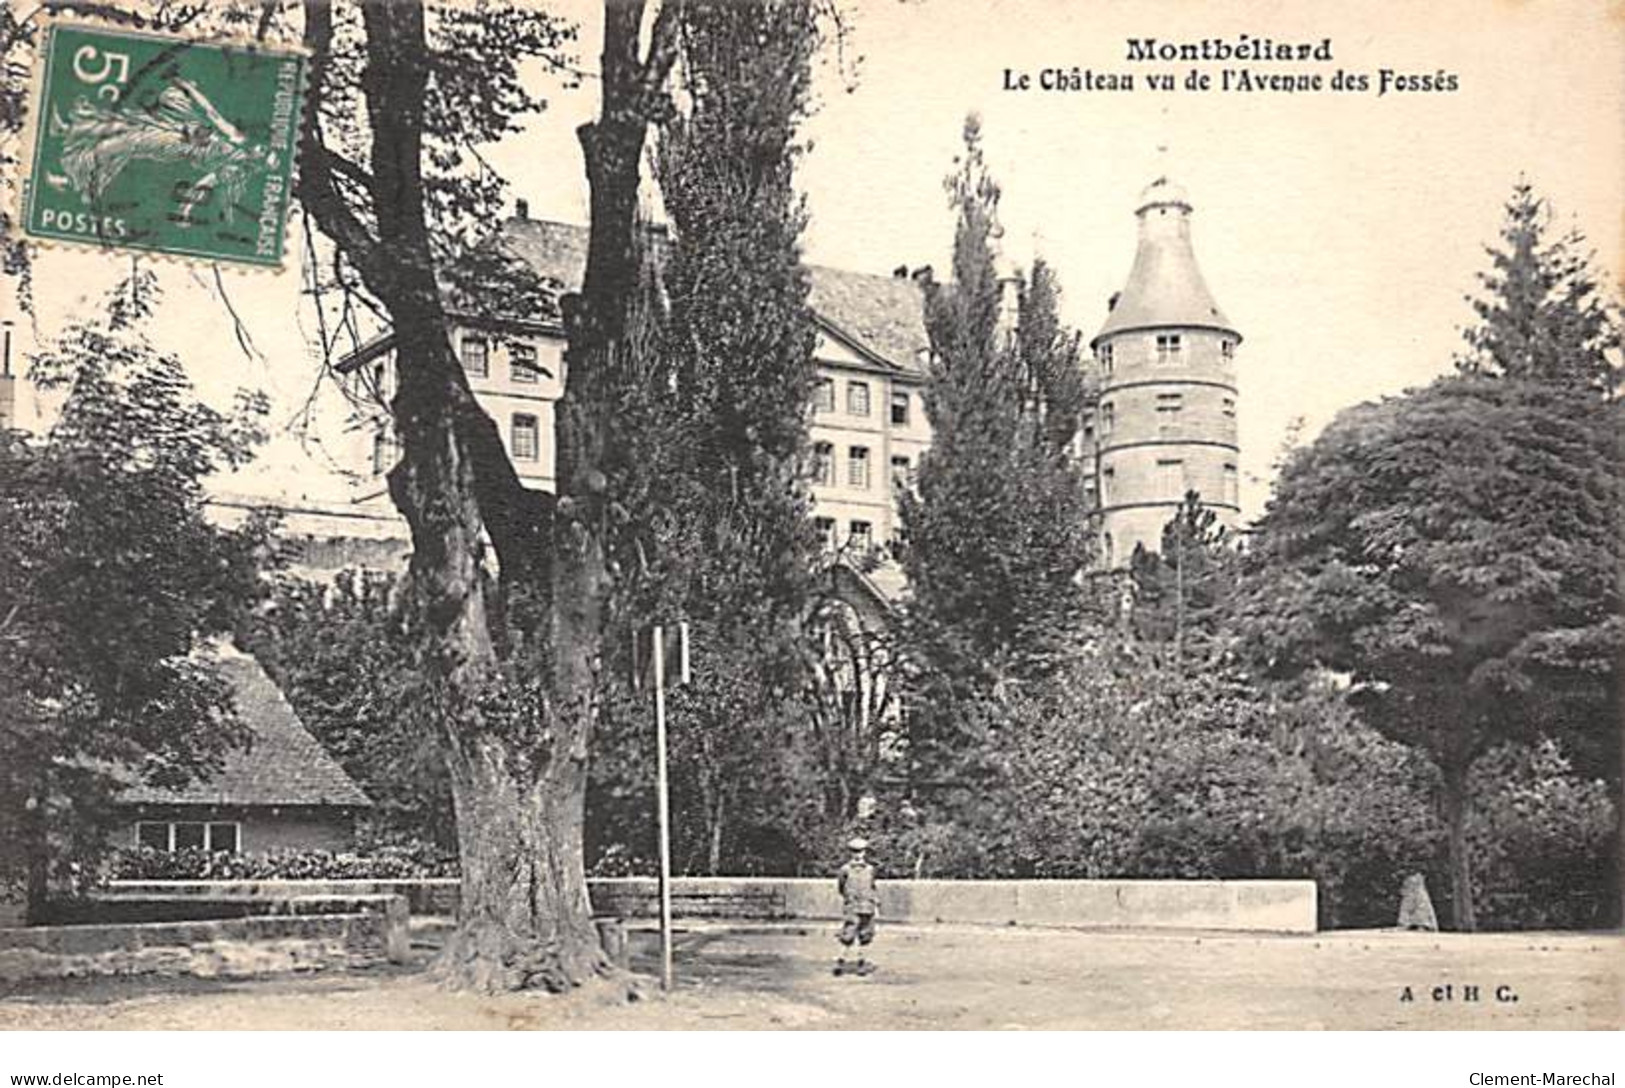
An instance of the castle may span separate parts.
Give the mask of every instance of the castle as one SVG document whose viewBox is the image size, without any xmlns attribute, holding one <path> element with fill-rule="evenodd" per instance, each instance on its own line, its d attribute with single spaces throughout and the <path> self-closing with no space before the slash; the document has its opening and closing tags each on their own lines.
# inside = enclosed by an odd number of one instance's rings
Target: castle
<svg viewBox="0 0 1625 1088">
<path fill-rule="evenodd" d="M 1180 187 L 1161 177 L 1145 189 L 1137 208 L 1139 242 L 1128 280 L 1090 344 L 1093 356 L 1085 362 L 1098 392 L 1095 410 L 1082 424 L 1077 443 L 1098 512 L 1101 566 L 1108 570 L 1124 567 L 1137 546 L 1158 549 L 1163 528 L 1192 489 L 1229 529 L 1239 519 L 1236 348 L 1242 337 L 1215 304 L 1195 259 L 1190 232 L 1191 203 Z M 809 265 L 809 304 L 818 334 L 815 352 L 818 375 L 809 427 L 809 480 L 816 522 L 829 548 L 883 549 L 899 532 L 895 495 L 931 442 L 922 397 L 929 355 L 920 285 L 902 269 L 887 277 Z M 554 487 L 553 409 L 564 388 L 564 331 L 556 319 L 478 319 L 452 307 L 454 344 L 476 396 L 498 422 L 521 480 L 542 490 Z M 496 245 L 562 291 L 578 289 L 585 262 L 586 228 L 530 218 L 523 202 L 500 229 Z M 341 361 L 340 368 L 387 399 L 392 335 L 386 331 Z M 380 480 L 396 456 L 385 420 L 362 437 L 371 449 L 357 452 L 376 481 L 362 505 L 385 503 Z M 873 592 L 893 601 L 906 588 L 896 566 L 884 563 L 863 575 Z M 1001 284 L 1013 298 L 1015 277 L 1001 272 Z"/>
</svg>

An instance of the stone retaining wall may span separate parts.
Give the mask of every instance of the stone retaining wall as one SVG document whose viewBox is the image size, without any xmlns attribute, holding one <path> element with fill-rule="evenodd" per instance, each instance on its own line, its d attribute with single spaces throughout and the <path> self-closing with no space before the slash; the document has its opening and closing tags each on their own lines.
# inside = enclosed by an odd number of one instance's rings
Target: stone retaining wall
<svg viewBox="0 0 1625 1088">
<path fill-rule="evenodd" d="M 1312 933 L 1316 931 L 1316 885 L 1310 880 L 1183 881 L 1176 880 L 924 880 L 880 882 L 882 919 L 920 923 L 941 922 L 1130 929 L 1193 929 L 1250 932 Z M 674 915 L 685 918 L 783 919 L 834 920 L 841 914 L 833 879 L 759 878 L 676 878 L 673 883 Z M 222 894 L 291 895 L 404 894 L 415 914 L 455 915 L 458 883 L 454 880 L 420 881 L 224 882 L 118 882 L 114 888 L 122 894 Z M 656 912 L 656 883 L 651 877 L 589 880 L 596 913 L 631 918 L 653 917 Z"/>
<path fill-rule="evenodd" d="M 213 920 L 31 927 L 0 929 L 0 981 L 42 978 L 119 975 L 186 975 L 202 977 L 239 977 L 339 967 L 364 967 L 405 960 L 409 945 L 407 906 L 401 897 L 375 897 L 353 913 L 275 914 Z"/>
</svg>

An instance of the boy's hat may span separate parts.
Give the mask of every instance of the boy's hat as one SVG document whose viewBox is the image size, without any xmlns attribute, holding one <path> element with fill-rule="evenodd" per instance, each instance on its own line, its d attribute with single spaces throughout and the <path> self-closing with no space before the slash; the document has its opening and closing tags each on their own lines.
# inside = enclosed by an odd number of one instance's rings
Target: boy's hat
<svg viewBox="0 0 1625 1088">
<path fill-rule="evenodd" d="M 847 844 L 849 849 L 855 852 L 867 850 L 869 844 L 866 839 L 859 837 L 854 837 Z"/>
</svg>

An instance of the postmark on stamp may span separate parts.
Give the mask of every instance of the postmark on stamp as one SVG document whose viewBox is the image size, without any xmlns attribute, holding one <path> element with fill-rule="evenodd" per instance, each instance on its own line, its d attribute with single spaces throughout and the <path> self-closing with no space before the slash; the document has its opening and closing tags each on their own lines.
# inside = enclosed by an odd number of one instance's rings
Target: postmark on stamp
<svg viewBox="0 0 1625 1088">
<path fill-rule="evenodd" d="M 273 267 L 282 265 L 302 102 L 305 57 L 298 52 L 232 42 L 200 41 L 121 28 L 60 22 L 49 27 L 42 50 L 34 103 L 34 140 L 20 226 L 26 237 Z"/>
</svg>

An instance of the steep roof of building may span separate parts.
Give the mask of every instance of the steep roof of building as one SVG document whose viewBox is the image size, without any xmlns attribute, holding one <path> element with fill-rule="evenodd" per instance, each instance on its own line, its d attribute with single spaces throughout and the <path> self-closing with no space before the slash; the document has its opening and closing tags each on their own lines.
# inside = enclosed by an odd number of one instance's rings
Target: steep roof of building
<svg viewBox="0 0 1625 1088">
<path fill-rule="evenodd" d="M 121 802 L 149 804 L 201 804 L 228 806 L 325 806 L 368 807 L 373 803 L 304 726 L 278 687 L 255 658 L 228 648 L 212 654 L 212 662 L 230 686 L 239 715 L 252 734 L 249 746 L 227 753 L 220 773 L 172 789 L 142 784 L 121 792 Z"/>
<path fill-rule="evenodd" d="M 887 365 L 915 374 L 923 372 L 922 354 L 929 346 L 924 325 L 923 293 L 917 283 L 906 277 L 875 275 L 808 264 L 809 303 L 817 319 L 838 338 Z M 585 226 L 518 217 L 508 219 L 501 228 L 498 244 L 507 252 L 524 260 L 537 274 L 565 291 L 579 290 L 586 263 L 588 232 Z"/>
<path fill-rule="evenodd" d="M 1137 212 L 1141 223 L 1135 259 L 1127 281 L 1092 344 L 1109 335 L 1130 330 L 1164 327 L 1192 327 L 1236 331 L 1214 300 L 1197 263 L 1188 229 L 1189 203 L 1182 189 L 1161 177 L 1146 189 Z M 1147 218 L 1179 216 L 1178 229 L 1169 229 Z"/>
</svg>

